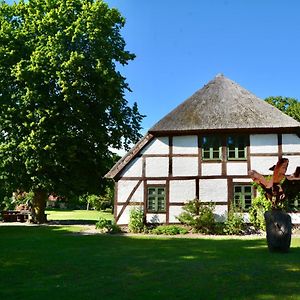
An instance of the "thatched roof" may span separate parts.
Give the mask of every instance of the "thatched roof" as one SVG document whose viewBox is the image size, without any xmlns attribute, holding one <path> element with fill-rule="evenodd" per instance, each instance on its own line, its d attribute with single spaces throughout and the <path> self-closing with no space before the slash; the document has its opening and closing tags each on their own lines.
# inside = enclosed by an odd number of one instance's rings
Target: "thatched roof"
<svg viewBox="0 0 300 300">
<path fill-rule="evenodd" d="M 254 95 L 236 83 L 222 75 L 219 75 L 168 114 L 149 130 L 151 133 L 201 130 L 238 129 L 291 128 L 297 127 L 300 128 L 300 123 L 291 118 L 269 104 Z"/>
</svg>

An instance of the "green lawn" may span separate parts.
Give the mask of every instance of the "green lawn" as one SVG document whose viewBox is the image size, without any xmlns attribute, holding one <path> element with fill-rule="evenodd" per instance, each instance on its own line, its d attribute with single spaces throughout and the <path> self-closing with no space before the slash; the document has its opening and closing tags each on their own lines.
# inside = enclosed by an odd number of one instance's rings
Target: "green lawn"
<svg viewBox="0 0 300 300">
<path fill-rule="evenodd" d="M 0 250 L 0 299 L 129 299 L 157 300 L 196 299 L 300 299 L 300 238 L 293 238 L 291 251 L 287 254 L 269 253 L 264 239 L 201 239 L 148 237 L 138 236 L 133 237 L 101 235 L 87 236 L 77 235 L 71 232 L 69 227 L 43 226 L 39 227 L 19 226 L 0 226 L 1 245 Z"/>
<path fill-rule="evenodd" d="M 112 220 L 113 219 L 113 215 L 109 212 L 105 212 L 93 210 L 54 210 L 50 209 L 52 210 L 46 210 L 47 216 L 48 221 L 53 221 L 53 220 L 69 222 L 74 221 L 84 221 L 87 223 L 92 223 L 92 224 L 99 220 L 100 217 L 104 217 L 104 218 Z"/>
</svg>

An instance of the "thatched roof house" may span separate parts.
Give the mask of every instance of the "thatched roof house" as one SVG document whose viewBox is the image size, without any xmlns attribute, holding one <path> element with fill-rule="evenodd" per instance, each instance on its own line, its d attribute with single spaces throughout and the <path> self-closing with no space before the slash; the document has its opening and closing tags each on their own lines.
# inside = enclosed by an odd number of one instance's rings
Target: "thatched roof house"
<svg viewBox="0 0 300 300">
<path fill-rule="evenodd" d="M 240 204 L 246 212 L 255 193 L 248 175 L 248 171 L 255 168 L 262 174 L 270 174 L 269 169 L 282 155 L 290 159 L 290 175 L 300 163 L 300 123 L 257 97 L 236 83 L 222 75 L 218 75 L 206 85 L 178 106 L 153 126 L 148 132 L 110 171 L 105 177 L 114 178 L 116 184 L 115 217 L 119 224 L 127 224 L 130 206 L 143 206 L 146 220 L 151 223 L 154 219 L 161 223 L 175 223 L 183 205 L 187 199 L 199 198 L 205 202 L 216 201 L 216 214 L 221 218 L 225 216 L 229 206 L 234 205 L 242 199 Z"/>
</svg>

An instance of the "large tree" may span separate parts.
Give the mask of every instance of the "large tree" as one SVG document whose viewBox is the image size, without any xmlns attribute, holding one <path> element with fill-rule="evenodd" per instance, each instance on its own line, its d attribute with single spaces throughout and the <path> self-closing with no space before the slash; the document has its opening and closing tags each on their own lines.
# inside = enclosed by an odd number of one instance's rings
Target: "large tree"
<svg viewBox="0 0 300 300">
<path fill-rule="evenodd" d="M 278 96 L 272 96 L 265 98 L 265 101 L 274 106 L 286 114 L 290 116 L 299 122 L 300 122 L 300 103 L 297 99 L 288 97 Z"/>
<path fill-rule="evenodd" d="M 33 206 L 37 222 L 46 222 L 44 211 L 47 195 L 52 192 L 64 196 L 99 192 L 103 184 L 103 176 L 112 163 L 113 155 L 109 149 L 126 147 L 139 139 L 140 123 L 143 117 L 139 112 L 135 103 L 131 108 L 125 98 L 125 92 L 130 89 L 123 76 L 117 70 L 117 65 L 126 65 L 128 61 L 133 59 L 134 55 L 125 50 L 125 42 L 119 31 L 124 25 L 124 19 L 116 9 L 111 9 L 101 0 L 29 0 L 10 5 L 0 1 L 0 93 L 1 100 L 0 121 L 0 176 L 2 184 L 11 190 L 34 191 Z"/>
</svg>

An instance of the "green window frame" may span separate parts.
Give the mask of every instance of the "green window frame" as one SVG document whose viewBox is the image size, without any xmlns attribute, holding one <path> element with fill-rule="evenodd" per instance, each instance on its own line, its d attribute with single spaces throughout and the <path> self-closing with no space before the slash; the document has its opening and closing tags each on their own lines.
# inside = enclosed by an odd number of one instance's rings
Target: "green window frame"
<svg viewBox="0 0 300 300">
<path fill-rule="evenodd" d="M 247 158 L 247 138 L 244 136 L 228 136 L 227 139 L 227 159 L 230 160 L 246 160 Z"/>
<path fill-rule="evenodd" d="M 221 160 L 222 158 L 222 149 L 221 140 L 219 136 L 202 136 L 202 159 L 205 160 Z"/>
<path fill-rule="evenodd" d="M 147 188 L 147 208 L 148 212 L 156 212 L 154 213 L 162 212 L 166 212 L 166 188 L 162 186 L 152 186 Z"/>
<path fill-rule="evenodd" d="M 234 208 L 238 208 L 237 209 L 245 212 L 249 211 L 250 206 L 251 207 L 253 196 L 253 186 L 251 185 L 245 185 L 237 184 L 233 186 L 234 190 L 233 203 Z"/>
</svg>

